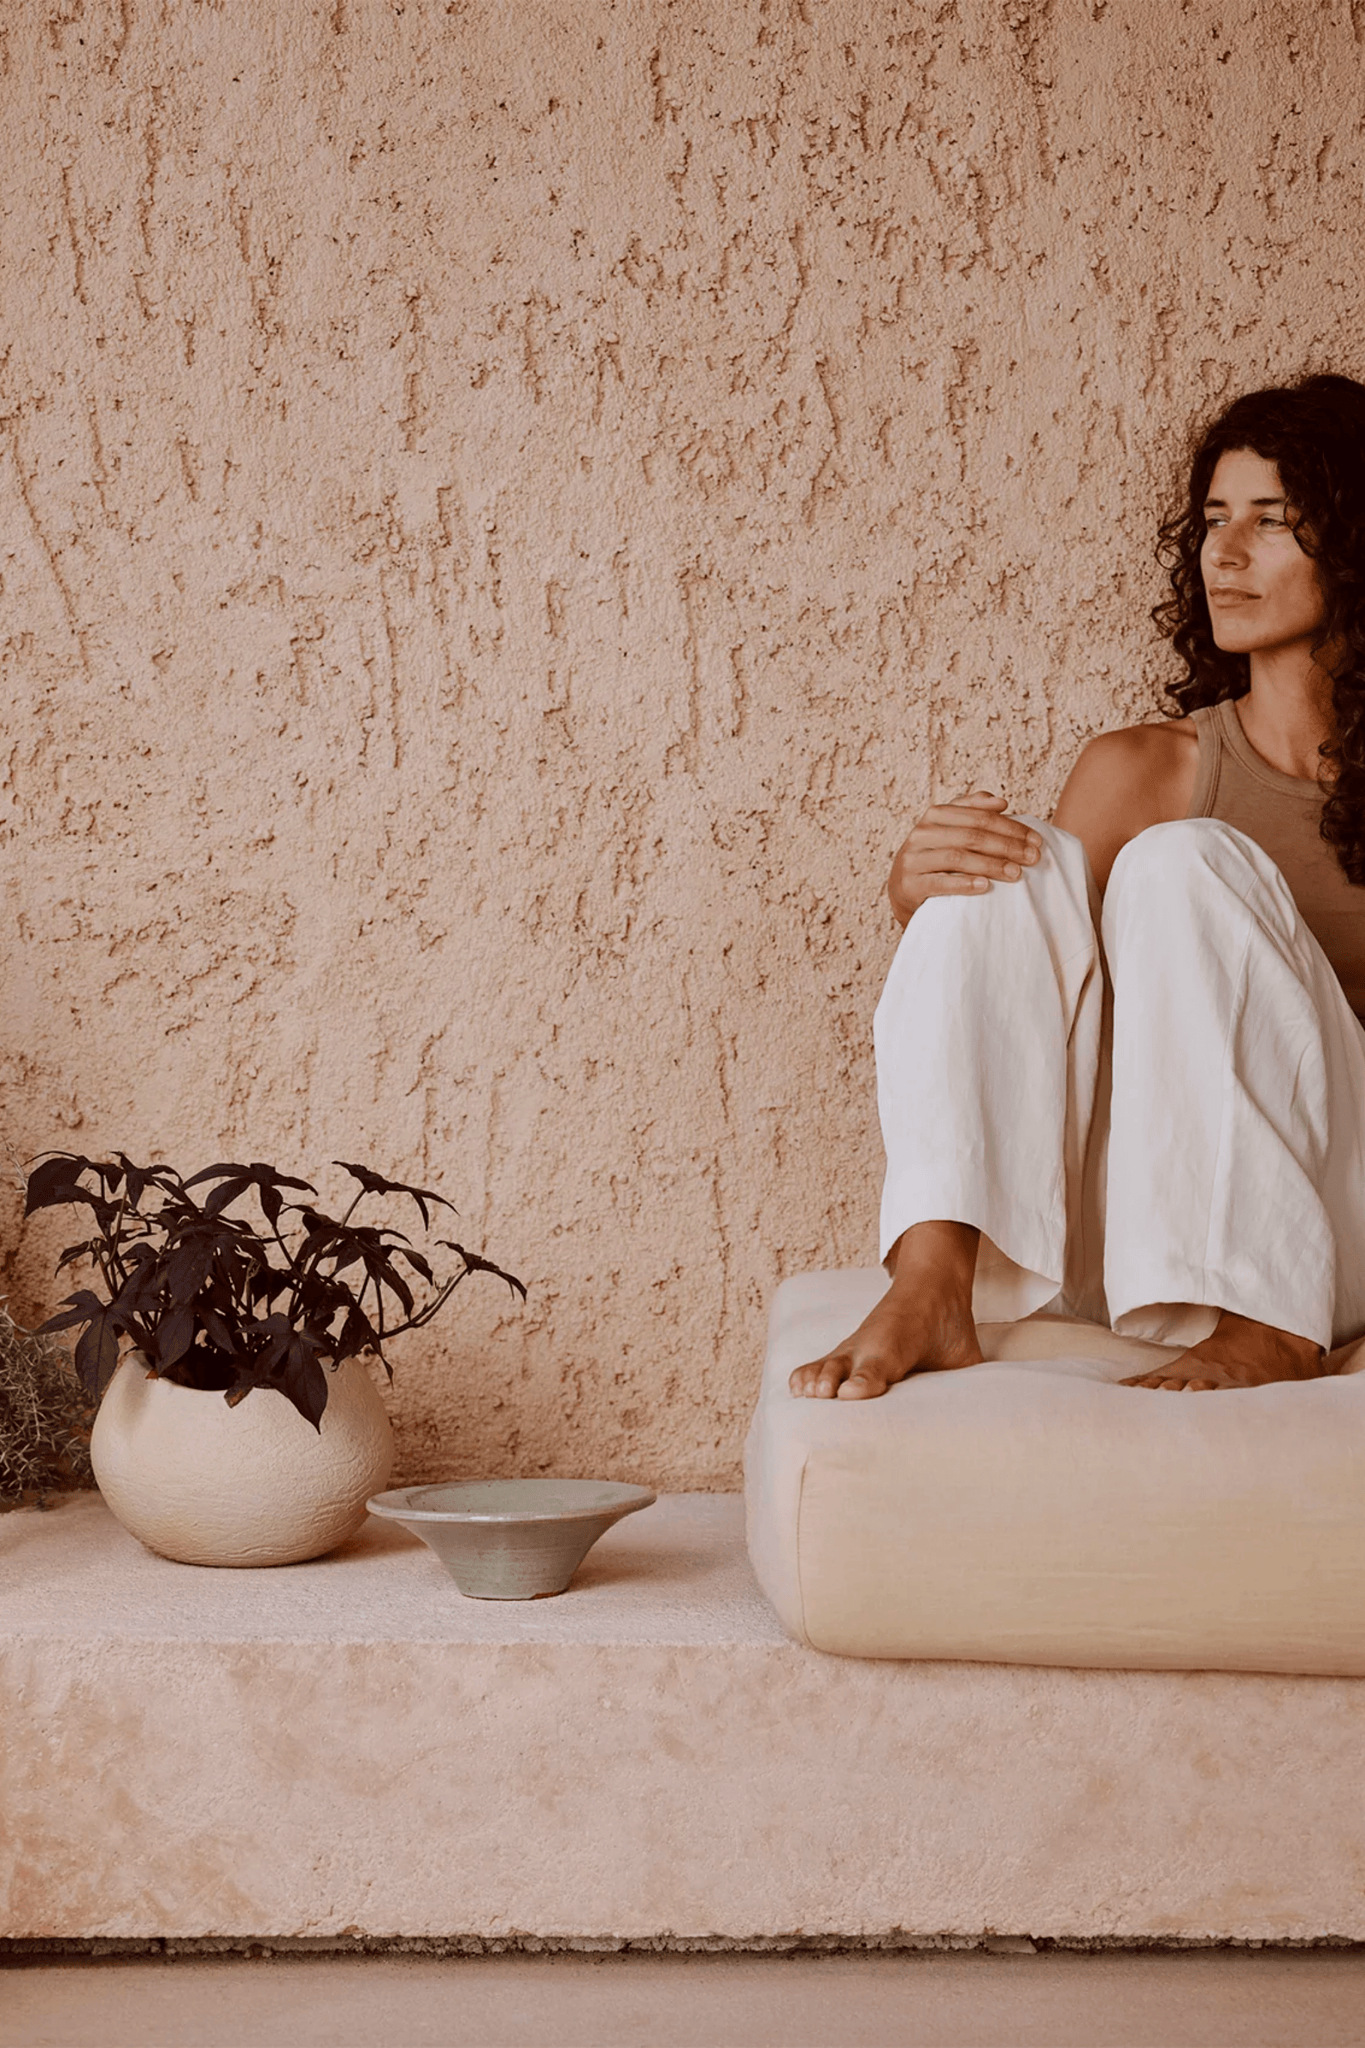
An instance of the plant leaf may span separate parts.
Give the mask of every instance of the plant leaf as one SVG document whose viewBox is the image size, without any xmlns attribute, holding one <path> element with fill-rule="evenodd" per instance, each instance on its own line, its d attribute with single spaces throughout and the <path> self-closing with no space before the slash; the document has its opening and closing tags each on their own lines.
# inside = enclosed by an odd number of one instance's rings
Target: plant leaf
<svg viewBox="0 0 1365 2048">
<path fill-rule="evenodd" d="M 435 1285 L 433 1271 L 429 1261 L 421 1254 L 407 1246 L 403 1245 L 394 1248 L 394 1255 L 402 1258 L 430 1285 Z"/>
<path fill-rule="evenodd" d="M 166 1262 L 166 1283 L 172 1302 L 179 1304 L 192 1302 L 208 1277 L 218 1245 L 218 1234 L 200 1231 L 179 1243 Z"/>
<path fill-rule="evenodd" d="M 417 1206 L 422 1216 L 424 1228 L 430 1228 L 430 1216 L 427 1203 L 437 1203 L 450 1208 L 455 1213 L 454 1205 L 445 1197 L 433 1191 L 390 1180 L 359 1164 L 335 1160 L 333 1164 L 338 1166 L 359 1182 L 363 1192 L 377 1194 L 401 1193 L 408 1196 Z"/>
<path fill-rule="evenodd" d="M 295 1333 L 282 1376 L 282 1390 L 304 1417 L 320 1432 L 320 1423 L 328 1398 L 328 1377 L 306 1333 Z"/>
<path fill-rule="evenodd" d="M 124 1154 L 120 1153 L 115 1156 L 125 1178 L 125 1196 L 129 1208 L 137 1212 L 146 1189 L 154 1186 L 166 1191 L 174 1191 L 178 1184 L 178 1178 L 171 1169 L 159 1164 L 146 1167 L 135 1166 Z"/>
<path fill-rule="evenodd" d="M 74 1363 L 78 1376 L 91 1399 L 98 1399 L 117 1367 L 119 1354 L 117 1327 L 112 1311 L 107 1309 L 92 1295 L 87 1298 L 92 1305 L 89 1311 L 76 1317 L 63 1319 L 61 1327 L 70 1327 L 75 1320 L 83 1321 L 87 1324 L 75 1346 Z"/>
<path fill-rule="evenodd" d="M 90 1161 L 78 1155 L 59 1154 L 46 1159 L 31 1171 L 27 1180 L 25 1218 L 41 1209 L 86 1199 L 86 1191 L 79 1186 L 79 1174 L 90 1168 Z"/>
<path fill-rule="evenodd" d="M 59 1273 L 69 1264 L 76 1263 L 82 1258 L 91 1258 L 103 1240 L 97 1238 L 68 1247 L 62 1252 L 53 1271 Z"/>
<path fill-rule="evenodd" d="M 505 1281 L 510 1288 L 520 1293 L 523 1300 L 527 1299 L 527 1289 L 525 1283 L 489 1260 L 468 1251 L 462 1246 L 452 1241 L 440 1240 L 444 1248 L 450 1249 L 457 1253 L 464 1263 L 466 1273 L 488 1272 Z"/>
<path fill-rule="evenodd" d="M 370 1319 L 359 1306 L 353 1304 L 348 1310 L 340 1334 L 336 1340 L 335 1351 L 337 1362 L 369 1352 L 380 1355 L 380 1339 Z"/>
<path fill-rule="evenodd" d="M 63 1153 L 50 1156 L 33 1169 L 27 1178 L 25 1218 L 41 1209 L 69 1204 L 82 1204 L 91 1208 L 103 1230 L 115 1210 L 106 1193 L 96 1193 L 81 1184 L 81 1175 L 91 1173 L 98 1177 L 103 1188 L 116 1188 L 122 1176 L 120 1168 L 110 1163 L 93 1162 L 81 1155 Z"/>
<path fill-rule="evenodd" d="M 276 1225 L 283 1204 L 279 1189 L 289 1188 L 315 1194 L 316 1190 L 306 1181 L 282 1173 L 262 1162 L 253 1161 L 248 1164 L 220 1162 L 191 1177 L 184 1185 L 188 1189 L 214 1180 L 220 1183 L 209 1195 L 204 1205 L 205 1215 L 216 1216 L 231 1203 L 253 1188 L 272 1228 Z"/>
<path fill-rule="evenodd" d="M 91 1290 L 80 1290 L 64 1299 L 62 1306 L 68 1311 L 64 1314 L 57 1311 L 40 1325 L 37 1334 L 50 1334 L 73 1327 L 104 1313 L 105 1305 Z"/>
<path fill-rule="evenodd" d="M 157 1329 L 156 1362 L 163 1372 L 178 1362 L 189 1350 L 194 1337 L 195 1313 L 191 1307 L 176 1305 L 162 1318 Z"/>
<path fill-rule="evenodd" d="M 225 1317 L 215 1308 L 202 1301 L 196 1304 L 197 1315 L 215 1348 L 230 1356 L 237 1350 L 231 1326 Z"/>
</svg>

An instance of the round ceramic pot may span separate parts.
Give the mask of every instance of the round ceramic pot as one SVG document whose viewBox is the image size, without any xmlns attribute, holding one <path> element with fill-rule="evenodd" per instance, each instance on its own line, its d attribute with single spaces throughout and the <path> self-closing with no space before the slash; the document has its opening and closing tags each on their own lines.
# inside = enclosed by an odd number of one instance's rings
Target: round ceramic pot
<svg viewBox="0 0 1365 2048">
<path fill-rule="evenodd" d="M 362 1362 L 351 1360 L 329 1376 L 329 1396 L 318 1433 L 278 1391 L 256 1388 L 232 1408 L 221 1393 L 188 1388 L 148 1375 L 145 1359 L 133 1352 L 119 1366 L 98 1411 L 91 1439 L 91 1461 L 100 1491 L 119 1522 L 150 1549 L 176 1561 L 209 1566 L 253 1567 L 286 1564 L 320 1556 L 346 1539 L 365 1519 L 367 1498 L 387 1483 L 394 1450 L 386 1409 Z"/>
</svg>

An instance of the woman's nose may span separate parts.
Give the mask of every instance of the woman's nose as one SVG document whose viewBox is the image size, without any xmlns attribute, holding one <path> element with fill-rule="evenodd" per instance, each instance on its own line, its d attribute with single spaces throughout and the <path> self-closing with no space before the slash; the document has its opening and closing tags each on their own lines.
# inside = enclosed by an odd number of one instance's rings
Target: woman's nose
<svg viewBox="0 0 1365 2048">
<path fill-rule="evenodd" d="M 1210 536 L 1210 560 L 1216 564 L 1230 566 L 1245 562 L 1247 555 L 1245 539 L 1239 535 L 1236 528 L 1230 525 L 1225 527 L 1216 528 Z"/>
</svg>

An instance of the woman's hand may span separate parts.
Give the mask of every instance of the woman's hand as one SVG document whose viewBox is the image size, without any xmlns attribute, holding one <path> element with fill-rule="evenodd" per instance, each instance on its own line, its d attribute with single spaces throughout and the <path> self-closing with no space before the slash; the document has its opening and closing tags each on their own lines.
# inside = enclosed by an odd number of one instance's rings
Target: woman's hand
<svg viewBox="0 0 1365 2048">
<path fill-rule="evenodd" d="M 985 892 L 995 880 L 1018 881 L 1025 867 L 1037 861 L 1043 844 L 1038 832 L 1005 815 L 1006 799 L 979 789 L 927 809 L 895 856 L 886 890 L 897 921 L 904 927 L 921 904 L 932 896 Z"/>
</svg>

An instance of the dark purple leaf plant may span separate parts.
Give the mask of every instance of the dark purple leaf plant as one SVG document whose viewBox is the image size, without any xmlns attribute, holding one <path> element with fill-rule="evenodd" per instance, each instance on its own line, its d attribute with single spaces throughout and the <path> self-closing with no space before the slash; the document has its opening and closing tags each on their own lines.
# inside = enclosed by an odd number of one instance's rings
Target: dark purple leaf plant
<svg viewBox="0 0 1365 2048">
<path fill-rule="evenodd" d="M 275 1389 L 317 1428 L 328 1397 L 328 1372 L 351 1358 L 373 1353 L 391 1371 L 383 1346 L 393 1337 L 430 1322 L 470 1273 L 492 1273 L 525 1299 L 526 1287 L 516 1276 L 451 1240 L 436 1240 L 460 1265 L 439 1280 L 427 1255 L 399 1231 L 352 1220 L 366 1197 L 398 1196 L 415 1205 L 429 1233 L 434 1207 L 453 1208 L 441 1195 L 386 1178 L 364 1166 L 336 1160 L 358 1189 L 339 1220 L 296 1196 L 317 1197 L 312 1184 L 260 1163 L 219 1162 L 185 1179 L 167 1165 L 136 1166 L 121 1153 L 109 1162 L 59 1152 L 44 1158 L 28 1176 L 26 1213 L 69 1204 L 87 1210 L 94 1233 L 62 1251 L 57 1270 L 89 1262 L 94 1284 L 70 1295 L 41 1331 L 81 1330 L 75 1349 L 75 1368 L 90 1399 L 98 1400 L 127 1347 L 141 1352 L 152 1375 L 189 1387 L 220 1392 L 234 1406 L 255 1388 Z M 260 1216 L 239 1213 L 247 1201 Z"/>
</svg>

